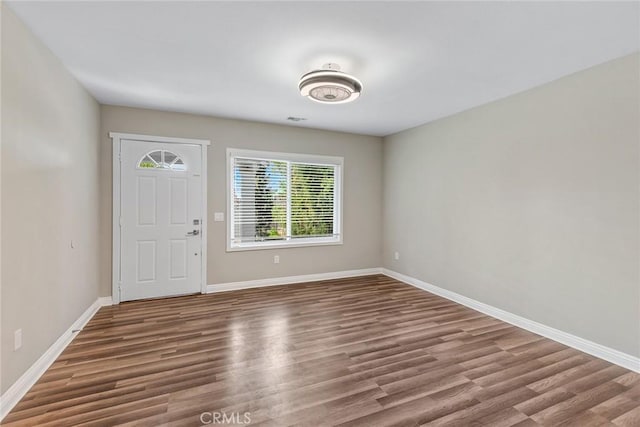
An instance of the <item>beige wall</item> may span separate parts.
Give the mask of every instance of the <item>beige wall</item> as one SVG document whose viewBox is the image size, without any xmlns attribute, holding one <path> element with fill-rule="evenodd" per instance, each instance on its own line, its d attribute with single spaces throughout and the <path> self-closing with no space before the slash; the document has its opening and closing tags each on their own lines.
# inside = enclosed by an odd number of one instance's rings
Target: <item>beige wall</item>
<svg viewBox="0 0 640 427">
<path fill-rule="evenodd" d="M 56 58 L 35 38 L 7 7 L 2 5 L 2 153 L 1 176 L 2 217 L 1 362 L 1 391 L 3 392 L 47 350 L 98 297 L 98 235 L 99 202 L 98 171 L 99 106 L 75 80 Z M 23 348 L 13 352 L 14 330 L 23 330 Z M 71 239 L 76 249 L 71 248 Z"/>
<path fill-rule="evenodd" d="M 208 154 L 208 211 L 209 215 L 208 270 L 208 284 L 222 283 L 276 277 L 379 267 L 381 262 L 382 233 L 381 176 L 381 138 L 367 136 L 216 118 L 205 116 L 110 106 L 102 106 L 101 176 L 102 194 L 102 243 L 103 257 L 108 261 L 103 264 L 101 295 L 111 295 L 111 232 L 112 146 L 109 131 L 207 139 L 212 141 Z M 344 156 L 344 190 L 343 221 L 344 245 L 232 252 L 226 253 L 226 222 L 213 222 L 213 212 L 226 212 L 226 151 L 228 147 L 260 150 L 340 156 Z M 273 264 L 273 257 L 277 253 L 280 257 L 280 264 Z"/>
<path fill-rule="evenodd" d="M 635 356 L 640 356 L 639 201 L 639 134 L 640 73 L 638 54 L 600 65 L 534 89 L 384 139 L 384 266 L 477 300 Z M 400 261 L 393 260 L 393 251 L 400 251 Z"/>
</svg>

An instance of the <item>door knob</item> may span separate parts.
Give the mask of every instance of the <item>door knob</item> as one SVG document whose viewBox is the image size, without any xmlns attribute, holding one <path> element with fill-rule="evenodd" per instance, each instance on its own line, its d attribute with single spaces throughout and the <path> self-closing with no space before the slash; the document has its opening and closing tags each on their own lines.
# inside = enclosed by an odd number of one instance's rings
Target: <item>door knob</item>
<svg viewBox="0 0 640 427">
<path fill-rule="evenodd" d="M 198 230 L 193 230 L 192 232 L 188 232 L 187 235 L 192 235 L 194 236 L 199 235 L 200 231 Z"/>
</svg>

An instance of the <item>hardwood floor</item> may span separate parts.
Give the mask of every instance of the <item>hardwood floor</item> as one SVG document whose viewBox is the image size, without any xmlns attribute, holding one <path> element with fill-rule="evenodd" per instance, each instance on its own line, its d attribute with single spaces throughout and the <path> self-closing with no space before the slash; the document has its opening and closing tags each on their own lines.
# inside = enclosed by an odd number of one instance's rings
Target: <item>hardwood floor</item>
<svg viewBox="0 0 640 427">
<path fill-rule="evenodd" d="M 50 426 L 171 425 L 197 426 L 215 421 L 265 426 L 307 425 L 384 426 L 388 425 L 487 426 L 640 426 L 640 379 L 639 375 L 384 276 L 364 277 L 129 303 L 102 308 L 4 421 L 3 426 Z"/>
</svg>

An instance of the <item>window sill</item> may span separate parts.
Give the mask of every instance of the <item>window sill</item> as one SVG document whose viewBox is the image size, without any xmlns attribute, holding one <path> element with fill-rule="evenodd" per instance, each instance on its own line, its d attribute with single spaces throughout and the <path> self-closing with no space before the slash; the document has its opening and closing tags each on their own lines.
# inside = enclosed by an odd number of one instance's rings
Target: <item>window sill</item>
<svg viewBox="0 0 640 427">
<path fill-rule="evenodd" d="M 332 240 L 317 241 L 288 241 L 284 242 L 280 241 L 276 242 L 263 242 L 258 244 L 252 243 L 248 243 L 240 245 L 231 246 L 227 245 L 226 252 L 233 252 L 258 250 L 282 249 L 321 246 L 337 246 L 343 244 L 342 239 L 330 239 Z"/>
</svg>

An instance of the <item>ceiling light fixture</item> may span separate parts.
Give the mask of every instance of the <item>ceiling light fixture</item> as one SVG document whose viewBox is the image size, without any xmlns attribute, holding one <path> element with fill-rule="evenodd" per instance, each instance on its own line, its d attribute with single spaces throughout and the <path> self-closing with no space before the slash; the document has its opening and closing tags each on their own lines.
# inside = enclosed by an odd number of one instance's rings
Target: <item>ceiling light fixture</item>
<svg viewBox="0 0 640 427">
<path fill-rule="evenodd" d="M 322 69 L 312 71 L 302 76 L 299 83 L 299 88 L 301 95 L 319 103 L 334 104 L 345 103 L 353 101 L 358 98 L 362 90 L 362 83 L 356 78 L 350 75 L 340 71 L 340 65 L 333 63 L 328 63 L 323 65 Z"/>
</svg>

